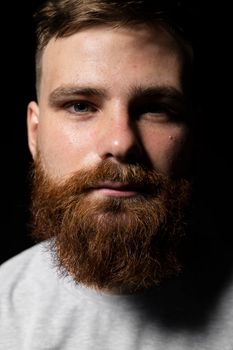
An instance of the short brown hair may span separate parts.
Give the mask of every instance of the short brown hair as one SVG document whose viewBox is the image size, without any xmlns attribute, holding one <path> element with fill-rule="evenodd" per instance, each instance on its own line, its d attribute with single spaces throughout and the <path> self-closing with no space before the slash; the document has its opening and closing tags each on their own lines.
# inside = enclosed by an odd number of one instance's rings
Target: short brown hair
<svg viewBox="0 0 233 350">
<path fill-rule="evenodd" d="M 74 34 L 80 30 L 100 25 L 109 25 L 113 27 L 124 26 L 133 26 L 139 24 L 145 23 L 149 25 L 160 25 L 172 34 L 179 43 L 181 48 L 186 56 L 190 54 L 190 46 L 188 45 L 184 36 L 185 33 L 182 26 L 182 10 L 180 7 L 180 2 L 171 0 L 106 0 L 46 0 L 34 15 L 36 27 L 37 41 L 36 64 L 37 88 L 41 73 L 41 56 L 45 47 L 52 38 L 67 37 Z"/>
</svg>

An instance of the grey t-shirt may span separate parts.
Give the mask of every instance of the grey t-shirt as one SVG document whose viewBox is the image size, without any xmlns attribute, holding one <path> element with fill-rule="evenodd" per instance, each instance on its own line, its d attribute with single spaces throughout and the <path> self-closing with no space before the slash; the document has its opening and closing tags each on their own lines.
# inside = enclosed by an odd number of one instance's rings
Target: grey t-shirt
<svg viewBox="0 0 233 350">
<path fill-rule="evenodd" d="M 25 251 L 3 264 L 0 269 L 0 350 L 35 350 L 39 349 L 74 350 L 181 350 L 195 349 L 200 350 L 233 350 L 233 284 L 228 282 L 215 303 L 209 301 L 208 296 L 202 297 L 191 288 L 180 282 L 174 285 L 174 281 L 141 295 L 125 296 L 102 294 L 95 291 L 73 283 L 71 279 L 59 277 L 50 257 L 50 253 L 45 250 L 43 244 L 39 244 Z"/>
</svg>

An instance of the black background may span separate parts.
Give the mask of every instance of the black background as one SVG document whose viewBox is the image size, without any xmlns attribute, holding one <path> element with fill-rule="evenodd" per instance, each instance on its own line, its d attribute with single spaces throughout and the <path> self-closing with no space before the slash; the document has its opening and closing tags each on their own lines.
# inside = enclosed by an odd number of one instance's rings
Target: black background
<svg viewBox="0 0 233 350">
<path fill-rule="evenodd" d="M 32 14 L 37 2 L 27 1 L 25 5 L 17 1 L 13 3 L 9 2 L 0 5 L 1 21 L 1 89 L 1 148 L 1 193 L 0 246 L 0 263 L 33 244 L 29 237 L 27 228 L 28 214 L 28 194 L 27 175 L 31 158 L 28 149 L 26 135 L 26 119 L 27 103 L 35 97 L 34 86 L 34 47 L 35 43 L 34 39 L 32 23 Z"/>
<path fill-rule="evenodd" d="M 34 80 L 34 39 L 32 21 L 32 13 L 39 2 L 35 1 L 17 2 L 0 5 L 1 17 L 1 36 L 0 40 L 1 54 L 1 132 L 1 188 L 0 251 L 0 263 L 33 244 L 29 236 L 28 221 L 28 183 L 27 176 L 31 158 L 28 149 L 26 135 L 26 115 L 27 103 L 35 97 Z M 205 120 L 201 121 L 210 152 L 207 159 L 203 160 L 203 165 L 207 171 L 209 182 L 208 193 L 212 201 L 214 213 L 217 218 L 219 228 L 225 235 L 227 231 L 231 238 L 231 218 L 232 198 L 230 194 L 231 180 L 230 172 L 232 159 L 232 106 L 233 95 L 231 91 L 232 87 L 231 62 L 230 53 L 232 45 L 232 31 L 230 27 L 232 20 L 228 18 L 229 8 L 223 3 L 214 5 L 206 2 L 204 6 L 200 3 L 202 20 L 195 25 L 203 31 L 201 46 L 202 50 L 202 58 L 204 63 L 202 68 L 203 82 L 200 88 L 205 96 L 208 115 Z M 228 199 L 230 204 L 225 204 Z"/>
</svg>

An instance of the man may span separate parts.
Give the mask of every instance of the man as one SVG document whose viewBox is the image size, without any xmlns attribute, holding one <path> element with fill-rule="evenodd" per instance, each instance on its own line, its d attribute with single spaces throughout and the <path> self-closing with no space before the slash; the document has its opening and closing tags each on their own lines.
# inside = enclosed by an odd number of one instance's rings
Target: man
<svg viewBox="0 0 233 350">
<path fill-rule="evenodd" d="M 195 218 L 193 177 L 194 173 L 196 104 L 192 74 L 194 59 L 192 46 L 177 27 L 175 21 L 178 8 L 158 3 L 150 4 L 146 1 L 66 0 L 46 1 L 36 15 L 38 42 L 36 62 L 38 102 L 28 104 L 28 133 L 29 147 L 34 161 L 32 201 L 33 236 L 42 242 L 5 263 L 1 268 L 0 341 L 1 349 L 226 349 L 232 349 L 233 303 L 230 286 L 221 294 L 217 303 L 213 302 L 213 294 L 208 295 L 212 302 L 195 287 L 198 280 L 192 264 L 195 258 L 194 250 Z M 211 320 L 208 311 L 211 306 Z M 207 290 L 204 284 L 200 287 Z"/>
</svg>

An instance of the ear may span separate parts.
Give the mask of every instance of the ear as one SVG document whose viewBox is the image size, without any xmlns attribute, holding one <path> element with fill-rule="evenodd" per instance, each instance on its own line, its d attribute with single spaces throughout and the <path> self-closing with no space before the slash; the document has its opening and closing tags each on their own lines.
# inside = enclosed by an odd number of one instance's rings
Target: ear
<svg viewBox="0 0 233 350">
<path fill-rule="evenodd" d="M 33 101 L 28 104 L 27 113 L 27 125 L 28 139 L 28 143 L 29 149 L 34 160 L 35 160 L 37 152 L 37 146 L 39 119 L 39 107 L 37 103 Z"/>
</svg>

